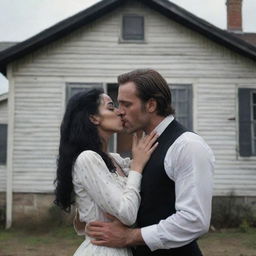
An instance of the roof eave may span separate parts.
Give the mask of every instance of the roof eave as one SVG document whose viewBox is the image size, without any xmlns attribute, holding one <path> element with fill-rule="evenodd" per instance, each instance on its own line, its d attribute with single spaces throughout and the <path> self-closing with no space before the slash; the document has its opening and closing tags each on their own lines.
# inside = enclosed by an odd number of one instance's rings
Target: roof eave
<svg viewBox="0 0 256 256">
<path fill-rule="evenodd" d="M 58 39 L 79 28 L 83 25 L 85 25 L 107 13 L 115 8 L 126 0 L 104 0 L 87 9 L 61 22 L 22 42 L 1 52 L 0 63 L 0 71 L 6 75 L 7 64 L 45 45 Z M 216 27 L 202 19 L 201 19 L 182 8 L 166 0 L 139 0 L 142 2 L 178 23 L 187 27 L 226 47 L 255 61 L 256 61 L 256 48 L 243 40 L 231 35 L 227 32 Z"/>
<path fill-rule="evenodd" d="M 6 75 L 7 64 L 15 60 L 24 56 L 32 51 L 33 51 L 70 33 L 78 29 L 82 26 L 87 24 L 94 20 L 98 17 L 107 13 L 112 10 L 119 5 L 120 5 L 123 0 L 102 0 L 102 1 L 79 13 L 66 19 L 47 29 L 28 39 L 1 52 L 0 63 L 0 72 Z"/>
<path fill-rule="evenodd" d="M 147 2 L 150 6 L 162 13 L 164 15 L 172 19 L 178 23 L 187 27 L 220 44 L 221 44 L 227 48 L 232 50 L 249 58 L 256 61 L 256 47 L 252 45 L 241 39 L 229 34 L 228 32 L 217 27 L 211 24 L 180 7 L 170 2 L 163 0 L 142 0 L 143 2 Z"/>
</svg>

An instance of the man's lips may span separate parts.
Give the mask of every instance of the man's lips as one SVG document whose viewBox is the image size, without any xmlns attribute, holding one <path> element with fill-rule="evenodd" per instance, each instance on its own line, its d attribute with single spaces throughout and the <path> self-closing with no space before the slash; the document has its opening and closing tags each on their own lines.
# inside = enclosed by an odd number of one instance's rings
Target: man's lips
<svg viewBox="0 0 256 256">
<path fill-rule="evenodd" d="M 122 125 L 125 127 L 127 123 L 127 121 L 122 119 Z"/>
</svg>

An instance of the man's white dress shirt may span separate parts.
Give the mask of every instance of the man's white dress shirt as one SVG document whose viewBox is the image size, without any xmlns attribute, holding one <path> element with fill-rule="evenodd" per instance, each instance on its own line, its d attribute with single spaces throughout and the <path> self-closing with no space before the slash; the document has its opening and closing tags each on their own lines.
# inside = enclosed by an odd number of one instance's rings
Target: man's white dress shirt
<svg viewBox="0 0 256 256">
<path fill-rule="evenodd" d="M 164 161 L 164 167 L 168 177 L 175 182 L 175 190 L 176 200 L 175 205 L 176 213 L 161 221 L 157 224 L 145 227 L 141 229 L 141 233 L 144 240 L 148 247 L 153 251 L 159 249 L 167 249 L 181 247 L 193 241 L 203 234 L 207 232 L 210 224 L 213 180 L 214 164 L 215 160 L 213 152 L 203 139 L 195 133 L 189 132 L 185 132 L 171 145 L 166 154 Z M 159 136 L 175 118 L 171 115 L 163 120 L 155 129 Z"/>
</svg>

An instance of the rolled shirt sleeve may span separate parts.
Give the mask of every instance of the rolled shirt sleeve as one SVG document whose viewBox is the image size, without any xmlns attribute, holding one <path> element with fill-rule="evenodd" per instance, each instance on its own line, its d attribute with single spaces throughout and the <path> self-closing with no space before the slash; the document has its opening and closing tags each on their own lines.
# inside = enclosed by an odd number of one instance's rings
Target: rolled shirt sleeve
<svg viewBox="0 0 256 256">
<path fill-rule="evenodd" d="M 209 147 L 202 138 L 195 134 L 187 132 L 178 138 L 172 146 L 168 150 L 166 155 L 164 164 L 167 176 L 175 182 L 175 190 L 176 200 L 175 205 L 176 213 L 161 221 L 158 224 L 142 228 L 141 231 L 143 239 L 149 248 L 153 251 L 159 249 L 167 249 L 181 247 L 191 242 L 208 231 L 210 222 L 212 194 L 213 181 L 214 159 L 213 153 Z"/>
</svg>

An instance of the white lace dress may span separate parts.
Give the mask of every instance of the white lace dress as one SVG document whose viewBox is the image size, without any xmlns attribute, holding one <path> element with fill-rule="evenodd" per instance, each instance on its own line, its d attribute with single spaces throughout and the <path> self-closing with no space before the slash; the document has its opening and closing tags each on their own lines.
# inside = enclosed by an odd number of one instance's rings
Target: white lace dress
<svg viewBox="0 0 256 256">
<path fill-rule="evenodd" d="M 88 223 L 92 221 L 100 220 L 101 221 L 108 221 L 104 214 L 106 212 L 118 218 L 123 223 L 129 226 L 135 223 L 140 201 L 140 192 L 141 174 L 134 171 L 129 171 L 130 162 L 129 158 L 122 159 L 119 154 L 110 153 L 111 155 L 128 177 L 124 177 L 110 172 L 100 155 L 93 151 L 88 150 L 81 153 L 78 157 L 74 165 L 73 172 L 73 183 L 76 196 L 76 202 L 80 217 L 80 221 Z M 132 254 L 129 248 L 112 248 L 93 245 L 90 241 L 91 237 L 85 236 L 85 240 L 75 252 L 74 256 L 131 256 Z"/>
</svg>

